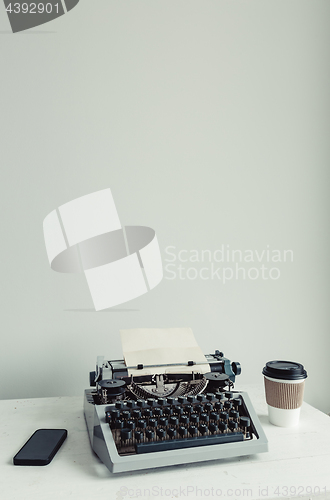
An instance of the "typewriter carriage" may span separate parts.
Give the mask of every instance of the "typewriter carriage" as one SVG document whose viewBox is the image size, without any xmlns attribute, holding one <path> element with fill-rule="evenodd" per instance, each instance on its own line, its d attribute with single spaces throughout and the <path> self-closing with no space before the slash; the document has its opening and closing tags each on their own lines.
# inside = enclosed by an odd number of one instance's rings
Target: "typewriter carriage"
<svg viewBox="0 0 330 500">
<path fill-rule="evenodd" d="M 186 364 L 194 368 L 190 373 L 166 373 L 166 368 L 170 365 L 164 365 L 164 373 L 148 375 L 129 375 L 128 371 L 130 367 L 126 366 L 124 360 L 107 361 L 102 357 L 98 357 L 95 371 L 90 372 L 90 385 L 96 389 L 91 392 L 95 404 L 110 404 L 120 400 L 128 400 L 132 397 L 138 399 L 190 396 L 196 396 L 206 391 L 211 392 L 230 390 L 234 385 L 235 377 L 241 373 L 240 363 L 236 362 L 231 362 L 218 350 L 214 354 L 204 355 L 212 371 L 204 374 L 198 371 L 198 364 L 191 361 Z M 147 368 L 153 368 L 140 365 L 133 369 L 140 370 Z M 171 370 L 175 369 L 173 365 Z"/>
</svg>

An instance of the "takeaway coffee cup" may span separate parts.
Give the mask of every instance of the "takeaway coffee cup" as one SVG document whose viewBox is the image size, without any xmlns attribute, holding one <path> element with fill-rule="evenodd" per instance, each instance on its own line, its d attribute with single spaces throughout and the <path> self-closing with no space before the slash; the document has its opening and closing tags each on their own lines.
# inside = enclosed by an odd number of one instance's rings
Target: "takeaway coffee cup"
<svg viewBox="0 0 330 500">
<path fill-rule="evenodd" d="M 268 407 L 268 412 L 269 420 L 272 424 L 283 427 L 291 427 L 297 425 L 299 421 L 300 411 L 300 407 L 302 406 L 305 381 L 307 377 L 307 373 L 302 364 L 289 361 L 274 360 L 274 361 L 267 362 L 263 370 L 266 400 Z"/>
</svg>

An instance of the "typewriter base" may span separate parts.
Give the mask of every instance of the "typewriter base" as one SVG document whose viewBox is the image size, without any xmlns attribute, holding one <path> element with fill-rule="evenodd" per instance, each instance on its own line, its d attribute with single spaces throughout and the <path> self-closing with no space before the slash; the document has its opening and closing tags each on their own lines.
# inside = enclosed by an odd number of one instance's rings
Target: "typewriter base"
<svg viewBox="0 0 330 500">
<path fill-rule="evenodd" d="M 243 392 L 233 391 L 238 395 L 242 396 L 254 425 L 257 436 L 256 439 L 230 443 L 226 443 L 200 447 L 191 447 L 183 449 L 168 450 L 161 452 L 155 452 L 137 455 L 121 456 L 118 454 L 109 425 L 105 420 L 105 410 L 108 405 L 95 405 L 90 390 L 86 390 L 84 400 L 84 412 L 92 448 L 97 455 L 110 471 L 114 473 L 183 464 L 254 454 L 268 451 L 268 441 L 257 416 L 247 393 Z"/>
</svg>

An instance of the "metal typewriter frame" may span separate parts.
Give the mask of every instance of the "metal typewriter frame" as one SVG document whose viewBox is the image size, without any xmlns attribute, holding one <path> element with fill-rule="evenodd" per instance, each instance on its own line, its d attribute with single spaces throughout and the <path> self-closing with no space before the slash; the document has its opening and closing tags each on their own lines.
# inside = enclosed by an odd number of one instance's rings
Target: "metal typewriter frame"
<svg viewBox="0 0 330 500">
<path fill-rule="evenodd" d="M 129 381 L 128 368 L 123 360 L 106 361 L 102 355 L 97 358 L 96 372 L 90 372 L 90 385 L 96 389 L 85 390 L 84 401 L 84 412 L 91 444 L 93 449 L 110 471 L 114 473 L 198 462 L 248 455 L 268 451 L 268 441 L 247 393 L 233 390 L 235 377 L 240 374 L 240 364 L 236 362 L 231 363 L 229 359 L 225 358 L 222 352 L 216 350 L 214 354 L 205 355 L 206 362 L 210 365 L 210 373 L 226 374 L 231 392 L 242 397 L 247 411 L 251 419 L 251 423 L 255 436 L 251 439 L 241 441 L 208 445 L 129 455 L 119 455 L 110 426 L 106 421 L 105 412 L 114 408 L 115 401 L 103 401 L 98 398 L 98 386 L 101 381 L 112 379 Z M 143 383 L 145 377 L 134 376 L 134 380 L 138 383 Z M 188 366 L 197 365 L 189 360 Z M 190 375 L 195 378 L 194 372 Z M 138 369 L 144 366 L 138 365 Z"/>
<path fill-rule="evenodd" d="M 246 392 L 232 391 L 234 394 L 242 396 L 247 409 L 250 415 L 258 439 L 230 443 L 225 443 L 199 447 L 191 447 L 184 449 L 169 450 L 162 452 L 154 452 L 145 454 L 121 456 L 118 453 L 109 425 L 105 420 L 105 410 L 111 407 L 109 404 L 101 405 L 94 405 L 92 394 L 90 390 L 85 390 L 84 408 L 85 416 L 92 448 L 109 470 L 114 473 L 183 464 L 241 456 L 268 451 L 268 441 L 259 421 L 258 417 Z"/>
</svg>

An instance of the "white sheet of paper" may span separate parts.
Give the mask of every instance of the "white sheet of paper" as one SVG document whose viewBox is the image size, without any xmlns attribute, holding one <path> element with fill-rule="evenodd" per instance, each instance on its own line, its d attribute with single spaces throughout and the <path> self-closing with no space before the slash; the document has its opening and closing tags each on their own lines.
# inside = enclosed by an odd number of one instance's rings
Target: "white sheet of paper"
<svg viewBox="0 0 330 500">
<path fill-rule="evenodd" d="M 120 330 L 121 339 L 124 358 L 127 367 L 133 367 L 128 369 L 128 375 L 146 375 L 170 373 L 190 373 L 192 372 L 205 373 L 210 371 L 210 367 L 203 353 L 197 343 L 191 328 L 138 328 L 132 329 Z M 191 366 L 187 366 L 188 361 L 193 361 L 200 364 Z M 143 364 L 144 368 L 140 371 L 135 368 L 139 364 Z M 164 365 L 169 365 L 174 363 L 179 365 L 173 366 L 161 366 Z M 156 365 L 149 368 L 145 365 Z"/>
</svg>

